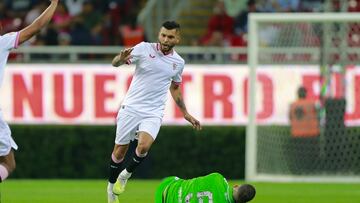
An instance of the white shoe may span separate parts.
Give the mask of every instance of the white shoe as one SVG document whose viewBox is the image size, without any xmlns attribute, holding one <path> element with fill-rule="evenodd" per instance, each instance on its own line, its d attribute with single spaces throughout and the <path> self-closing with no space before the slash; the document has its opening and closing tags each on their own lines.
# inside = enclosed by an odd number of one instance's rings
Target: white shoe
<svg viewBox="0 0 360 203">
<path fill-rule="evenodd" d="M 127 180 L 131 177 L 131 173 L 127 172 L 125 168 L 119 175 L 119 176 L 116 182 L 115 183 L 113 188 L 112 191 L 115 195 L 118 195 L 124 192 L 125 191 L 125 187 L 127 183 Z"/>
</svg>

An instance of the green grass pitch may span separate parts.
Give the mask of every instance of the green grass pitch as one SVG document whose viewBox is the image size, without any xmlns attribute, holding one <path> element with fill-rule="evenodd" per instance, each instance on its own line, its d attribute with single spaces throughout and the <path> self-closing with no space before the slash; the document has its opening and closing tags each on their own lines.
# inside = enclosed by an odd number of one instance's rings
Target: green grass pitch
<svg viewBox="0 0 360 203">
<path fill-rule="evenodd" d="M 106 203 L 106 180 L 14 180 L 10 179 L 0 184 L 1 188 L 1 202 L 4 203 L 94 203 Z M 360 184 L 319 183 L 253 183 L 257 189 L 257 196 L 251 203 L 360 203 Z M 129 180 L 126 191 L 119 199 L 121 203 L 147 203 L 153 202 L 156 188 L 161 180 Z M 238 181 L 230 181 L 230 185 L 241 183 Z"/>
</svg>

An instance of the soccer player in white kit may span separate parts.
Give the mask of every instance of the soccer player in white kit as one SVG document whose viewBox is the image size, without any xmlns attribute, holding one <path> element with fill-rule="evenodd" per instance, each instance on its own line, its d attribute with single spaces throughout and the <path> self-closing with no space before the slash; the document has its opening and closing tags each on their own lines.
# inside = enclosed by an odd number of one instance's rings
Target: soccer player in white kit
<svg viewBox="0 0 360 203">
<path fill-rule="evenodd" d="M 37 33 L 50 21 L 56 9 L 59 0 L 51 0 L 49 7 L 31 24 L 25 28 L 17 32 L 13 32 L 2 35 L 0 35 L 0 87 L 2 82 L 5 68 L 7 61 L 9 53 L 12 49 L 16 49 L 18 46 L 32 37 Z M 15 158 L 13 150 L 14 149 L 16 150 L 18 147 L 11 136 L 11 132 L 9 127 L 4 120 L 0 108 L 0 182 L 4 181 L 8 176 L 15 168 Z M 2 28 L 0 22 L 0 33 Z"/>
<path fill-rule="evenodd" d="M 179 24 L 173 21 L 166 21 L 162 26 L 159 32 L 158 39 L 159 43 L 152 43 L 142 42 L 131 48 L 122 50 L 112 61 L 112 65 L 117 67 L 123 64 L 136 64 L 135 72 L 129 89 L 123 101 L 117 116 L 117 125 L 115 143 L 110 162 L 110 168 L 109 181 L 107 189 L 109 203 L 118 202 L 117 196 L 124 191 L 127 180 L 146 156 L 151 146 L 156 138 L 160 128 L 168 92 L 169 89 L 171 94 L 177 105 L 183 114 L 185 119 L 191 123 L 195 129 L 200 130 L 201 128 L 200 122 L 188 113 L 181 94 L 180 85 L 185 62 L 172 48 L 180 42 L 180 28 Z M 129 146 L 130 141 L 136 138 L 139 140 L 133 158 L 125 169 L 120 173 L 122 167 L 122 163 Z"/>
</svg>

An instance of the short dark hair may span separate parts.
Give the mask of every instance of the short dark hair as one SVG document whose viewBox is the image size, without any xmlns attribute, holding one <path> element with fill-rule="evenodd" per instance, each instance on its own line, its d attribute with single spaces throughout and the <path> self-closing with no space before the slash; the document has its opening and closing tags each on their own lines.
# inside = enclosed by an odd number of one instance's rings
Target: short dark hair
<svg viewBox="0 0 360 203">
<path fill-rule="evenodd" d="M 245 203 L 251 200 L 255 197 L 256 192 L 255 187 L 249 184 L 243 184 L 237 189 L 238 191 L 238 197 L 236 203 Z"/>
<path fill-rule="evenodd" d="M 169 30 L 175 29 L 180 30 L 180 26 L 177 22 L 173 21 L 167 21 L 163 23 L 162 26 L 163 27 Z"/>
</svg>

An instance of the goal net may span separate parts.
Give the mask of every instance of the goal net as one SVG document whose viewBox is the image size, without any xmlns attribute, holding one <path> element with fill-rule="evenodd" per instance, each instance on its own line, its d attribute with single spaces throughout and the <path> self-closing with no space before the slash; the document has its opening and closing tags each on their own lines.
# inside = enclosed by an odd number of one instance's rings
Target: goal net
<svg viewBox="0 0 360 203">
<path fill-rule="evenodd" d="M 249 99 L 249 105 L 246 147 L 246 180 L 275 181 L 360 181 L 360 70 L 360 14 L 342 13 L 292 13 L 260 14 L 250 14 L 249 23 L 248 43 L 249 87 L 248 93 Z"/>
</svg>

